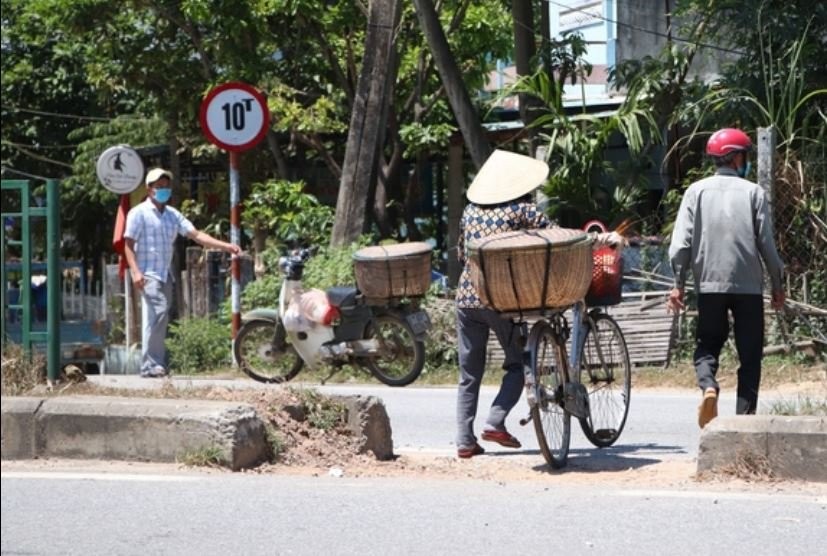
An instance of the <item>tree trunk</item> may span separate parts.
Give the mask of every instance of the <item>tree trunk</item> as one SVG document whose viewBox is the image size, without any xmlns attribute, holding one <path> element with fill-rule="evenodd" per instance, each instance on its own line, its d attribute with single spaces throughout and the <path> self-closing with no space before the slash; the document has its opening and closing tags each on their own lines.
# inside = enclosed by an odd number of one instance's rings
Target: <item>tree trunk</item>
<svg viewBox="0 0 827 556">
<path fill-rule="evenodd" d="M 479 169 L 491 153 L 491 147 L 485 138 L 484 132 L 479 117 L 474 108 L 464 84 L 461 73 L 451 52 L 433 4 L 430 0 L 414 0 L 415 10 L 446 91 L 449 101 L 474 164 Z"/>
<path fill-rule="evenodd" d="M 276 134 L 271 128 L 267 133 L 267 140 L 268 148 L 276 163 L 277 178 L 290 179 L 288 166 L 280 146 L 278 143 L 278 139 Z"/>
<path fill-rule="evenodd" d="M 533 10 L 531 0 L 512 0 L 512 13 L 514 25 L 515 53 L 515 65 L 518 78 L 532 73 L 531 60 L 535 54 Z M 528 128 L 535 117 L 532 105 L 538 104 L 535 98 L 525 94 L 519 94 L 519 106 L 520 118 Z"/>
<path fill-rule="evenodd" d="M 376 176 L 376 168 L 384 109 L 393 42 L 394 24 L 399 7 L 399 0 L 370 0 L 365 48 L 365 52 L 353 107 L 341 179 L 331 243 L 333 247 L 346 245 L 356 240 L 363 230 L 372 181 Z"/>
</svg>

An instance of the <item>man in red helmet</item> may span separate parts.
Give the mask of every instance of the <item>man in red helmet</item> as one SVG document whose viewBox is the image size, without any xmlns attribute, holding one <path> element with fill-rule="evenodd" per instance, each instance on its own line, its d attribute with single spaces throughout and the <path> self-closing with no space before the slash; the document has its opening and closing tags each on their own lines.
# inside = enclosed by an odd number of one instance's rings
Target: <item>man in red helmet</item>
<svg viewBox="0 0 827 556">
<path fill-rule="evenodd" d="M 763 188 L 745 179 L 750 167 L 748 156 L 753 146 L 749 137 L 738 129 L 726 128 L 715 132 L 708 141 L 706 151 L 715 161 L 716 174 L 691 184 L 684 194 L 673 232 L 669 252 L 676 283 L 668 301 L 668 309 L 675 312 L 684 308 L 684 285 L 691 266 L 698 299 L 698 315 L 694 361 L 698 383 L 703 393 L 698 419 L 701 429 L 716 416 L 719 388 L 716 378 L 720 352 L 729 334 L 728 312 L 733 314 L 735 343 L 739 358 L 736 414 L 752 414 L 756 412 L 760 380 L 764 330 L 762 259 L 771 283 L 771 305 L 776 310 L 783 308 L 785 296 L 782 287 L 783 266 L 775 246 L 769 202 Z"/>
</svg>

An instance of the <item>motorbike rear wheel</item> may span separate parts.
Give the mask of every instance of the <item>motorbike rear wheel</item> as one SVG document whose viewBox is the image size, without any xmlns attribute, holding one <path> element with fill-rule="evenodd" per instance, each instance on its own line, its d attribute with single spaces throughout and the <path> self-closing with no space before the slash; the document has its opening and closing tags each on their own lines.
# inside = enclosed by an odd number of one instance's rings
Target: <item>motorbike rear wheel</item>
<svg viewBox="0 0 827 556">
<path fill-rule="evenodd" d="M 244 323 L 239 330 L 233 345 L 233 354 L 236 362 L 243 372 L 253 379 L 263 383 L 282 383 L 290 380 L 298 374 L 303 365 L 303 361 L 288 340 L 282 323 L 268 320 L 252 320 Z"/>
<path fill-rule="evenodd" d="M 387 313 L 376 316 L 366 328 L 365 339 L 378 339 L 380 346 L 378 356 L 362 358 L 361 362 L 377 379 L 389 386 L 405 386 L 416 380 L 423 370 L 425 359 L 425 350 L 423 341 L 418 341 L 409 324 L 402 318 L 394 314 Z"/>
</svg>

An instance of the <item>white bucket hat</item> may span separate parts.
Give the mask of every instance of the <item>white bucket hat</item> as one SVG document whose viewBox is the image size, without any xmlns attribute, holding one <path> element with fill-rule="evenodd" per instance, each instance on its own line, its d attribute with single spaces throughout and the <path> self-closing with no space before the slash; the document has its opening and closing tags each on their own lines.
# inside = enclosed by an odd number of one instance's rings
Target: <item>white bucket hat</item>
<svg viewBox="0 0 827 556">
<path fill-rule="evenodd" d="M 161 168 L 154 168 L 148 172 L 146 177 L 145 184 L 148 186 L 159 180 L 164 177 L 172 181 L 173 177 L 171 172 L 168 171 Z"/>
<path fill-rule="evenodd" d="M 549 168 L 546 162 L 528 156 L 502 150 L 495 150 L 480 169 L 467 191 L 467 199 L 476 204 L 486 205 L 502 203 L 518 198 L 532 191 L 544 183 L 549 173 Z"/>
</svg>

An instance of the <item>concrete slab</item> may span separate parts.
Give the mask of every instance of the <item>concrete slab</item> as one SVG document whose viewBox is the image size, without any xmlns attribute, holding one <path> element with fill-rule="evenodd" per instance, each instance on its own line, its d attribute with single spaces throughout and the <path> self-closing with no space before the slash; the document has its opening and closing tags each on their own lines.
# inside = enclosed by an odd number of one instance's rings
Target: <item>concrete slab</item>
<svg viewBox="0 0 827 556">
<path fill-rule="evenodd" d="M 777 416 L 769 423 L 768 438 L 768 457 L 770 465 L 777 477 L 806 478 L 813 481 L 827 482 L 827 417 L 789 417 Z"/>
<path fill-rule="evenodd" d="M 32 397 L 4 397 L 2 401 L 2 459 L 31 459 L 37 456 L 36 435 L 36 414 L 46 398 Z"/>
<path fill-rule="evenodd" d="M 48 398 L 34 411 L 34 455 L 27 447 L 25 433 L 30 418 L 13 398 L 3 400 L 3 458 L 50 457 L 175 462 L 187 454 L 205 450 L 218 451 L 223 464 L 234 469 L 252 467 L 267 458 L 269 449 L 264 426 L 251 405 L 242 403 L 196 400 L 125 398 L 102 396 Z"/>
<path fill-rule="evenodd" d="M 103 396 L 61 396 L 57 397 L 3 397 L 2 402 L 2 459 L 30 459 L 40 457 L 167 462 L 178 461 L 186 455 L 208 450 L 220 453 L 221 464 L 236 469 L 252 467 L 268 459 L 271 449 L 264 424 L 259 418 L 253 406 L 245 403 L 188 399 L 169 399 Z M 372 453 L 379 461 L 394 458 L 391 424 L 383 402 L 375 396 L 333 396 L 347 408 L 348 429 L 359 442 L 360 453 Z"/>
<path fill-rule="evenodd" d="M 827 482 L 827 417 L 797 416 L 791 417 L 767 415 L 718 417 L 708 424 L 701 433 L 697 466 L 698 472 L 731 469 L 748 461 L 764 465 L 775 477 Z"/>
</svg>

